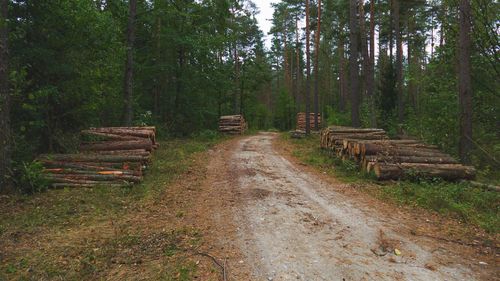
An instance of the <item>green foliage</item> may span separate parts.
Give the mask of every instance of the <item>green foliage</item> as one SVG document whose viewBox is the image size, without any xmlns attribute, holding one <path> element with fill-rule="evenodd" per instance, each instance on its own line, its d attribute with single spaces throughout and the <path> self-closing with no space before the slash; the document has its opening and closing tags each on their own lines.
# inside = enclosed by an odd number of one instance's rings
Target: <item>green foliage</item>
<svg viewBox="0 0 500 281">
<path fill-rule="evenodd" d="M 417 182 L 403 181 L 393 185 L 383 187 L 383 195 L 404 204 L 409 204 L 431 209 L 441 213 L 451 215 L 467 223 L 471 224 L 478 225 L 489 232 L 497 234 L 500 230 L 500 196 L 498 192 L 488 191 L 472 187 L 466 183 L 450 183 L 438 180 L 425 181 L 424 179 Z"/>
<path fill-rule="evenodd" d="M 500 229 L 500 193 L 472 187 L 467 183 L 452 183 L 434 178 L 423 178 L 415 174 L 409 180 L 380 185 L 381 193 L 375 193 L 383 199 L 389 199 L 401 204 L 421 207 L 454 217 L 466 223 L 480 227 L 491 233 L 498 233 Z M 378 183 L 369 175 L 359 172 L 358 164 L 349 160 L 341 160 L 320 149 L 318 145 L 319 141 L 317 136 L 313 136 L 299 140 L 291 139 L 285 134 L 283 139 L 293 144 L 292 154 L 305 163 L 319 169 L 323 172 L 330 174 L 347 182 L 354 182 L 366 184 L 373 184 Z"/>
<path fill-rule="evenodd" d="M 21 175 L 17 177 L 19 180 L 16 185 L 24 193 L 36 193 L 41 192 L 47 190 L 49 183 L 43 176 L 43 166 L 40 162 L 34 161 L 29 163 L 23 162 L 20 167 L 18 173 Z"/>
<path fill-rule="evenodd" d="M 330 106 L 326 106 L 327 124 L 330 125 L 349 126 L 351 122 L 350 112 L 341 112 L 336 110 L 332 107 Z"/>
</svg>

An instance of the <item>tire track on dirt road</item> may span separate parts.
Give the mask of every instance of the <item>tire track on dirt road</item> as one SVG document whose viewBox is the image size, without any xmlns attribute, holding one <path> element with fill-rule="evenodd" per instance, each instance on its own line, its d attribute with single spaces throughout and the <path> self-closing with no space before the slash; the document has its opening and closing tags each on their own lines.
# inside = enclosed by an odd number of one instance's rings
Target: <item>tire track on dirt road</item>
<svg viewBox="0 0 500 281">
<path fill-rule="evenodd" d="M 243 262 L 252 267 L 253 280 L 475 280 L 476 276 L 467 265 L 467 261 L 454 257 L 459 263 L 440 263 L 440 255 L 447 255 L 447 261 L 452 253 L 447 251 L 442 252 L 420 244 L 400 233 L 393 231 L 400 222 L 391 218 L 381 218 L 350 198 L 333 190 L 330 186 L 297 168 L 273 149 L 272 142 L 278 134 L 263 133 L 240 139 L 228 160 L 227 166 L 234 178 L 225 182 L 238 198 L 241 204 L 231 207 L 235 223 L 238 227 L 236 240 L 245 255 Z M 401 254 L 395 255 L 398 250 Z"/>
</svg>

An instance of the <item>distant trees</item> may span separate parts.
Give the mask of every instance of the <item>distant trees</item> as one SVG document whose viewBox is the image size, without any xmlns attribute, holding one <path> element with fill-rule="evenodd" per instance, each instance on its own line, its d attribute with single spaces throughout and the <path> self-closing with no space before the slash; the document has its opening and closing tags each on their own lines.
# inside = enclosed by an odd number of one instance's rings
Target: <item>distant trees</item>
<svg viewBox="0 0 500 281">
<path fill-rule="evenodd" d="M 8 14 L 8 0 L 1 0 L 0 3 L 0 192 L 6 188 L 10 180 L 8 178 L 11 173 L 11 157 L 10 114 L 10 110 L 11 102 L 8 79 L 9 52 L 8 49 L 8 28 L 7 24 Z"/>
</svg>

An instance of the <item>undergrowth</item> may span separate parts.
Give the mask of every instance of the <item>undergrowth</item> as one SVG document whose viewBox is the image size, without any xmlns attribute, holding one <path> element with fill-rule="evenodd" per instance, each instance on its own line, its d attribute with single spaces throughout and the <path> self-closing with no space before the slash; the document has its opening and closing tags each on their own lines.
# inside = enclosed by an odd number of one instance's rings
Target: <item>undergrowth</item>
<svg viewBox="0 0 500 281">
<path fill-rule="evenodd" d="M 356 182 L 376 185 L 380 187 L 378 192 L 374 193 L 379 198 L 401 204 L 429 209 L 456 218 L 465 223 L 480 227 L 490 233 L 496 234 L 500 233 L 500 193 L 473 187 L 464 182 L 460 183 L 448 182 L 437 179 L 415 179 L 381 184 L 376 181 L 373 176 L 360 171 L 356 163 L 352 161 L 343 161 L 330 155 L 319 147 L 319 135 L 314 135 L 301 139 L 291 139 L 288 134 L 283 134 L 282 138 L 293 145 L 292 155 L 296 157 L 304 163 L 320 169 L 325 173 L 332 175 L 346 182 Z"/>
<path fill-rule="evenodd" d="M 87 228 L 112 222 L 140 208 L 149 202 L 153 202 L 168 188 L 170 183 L 189 169 L 193 164 L 194 153 L 205 151 L 225 138 L 208 131 L 193 136 L 188 139 L 177 139 L 162 141 L 159 149 L 155 151 L 153 161 L 142 183 L 131 187 L 109 187 L 105 185 L 93 188 L 79 188 L 51 189 L 33 194 L 14 194 L 0 197 L 0 259 L 0 280 L 60 279 L 65 280 L 95 280 L 104 271 L 109 268 L 111 259 L 118 254 L 119 245 L 129 247 L 142 247 L 145 237 L 140 233 L 117 233 L 113 239 L 100 238 L 95 241 L 89 241 L 85 249 L 79 249 L 75 246 L 52 246 L 57 247 L 67 247 L 63 253 L 51 253 L 64 256 L 53 256 L 45 250 L 36 247 L 18 252 L 9 251 L 10 255 L 1 248 L 6 245 L 19 243 L 16 241 L 25 241 L 28 236 L 32 242 L 37 241 L 39 235 L 58 235 L 74 230 Z M 165 246 L 165 256 L 169 264 L 159 272 L 162 278 L 168 280 L 190 280 L 196 270 L 196 266 L 187 260 L 180 260 L 169 256 L 175 244 Z M 65 255 L 73 255 L 77 258 L 67 258 L 70 262 L 65 266 L 61 266 L 60 261 Z M 197 236 L 189 232 L 181 237 Z M 100 235 L 96 233 L 94 239 Z M 89 237 L 80 237 L 85 240 Z"/>
</svg>

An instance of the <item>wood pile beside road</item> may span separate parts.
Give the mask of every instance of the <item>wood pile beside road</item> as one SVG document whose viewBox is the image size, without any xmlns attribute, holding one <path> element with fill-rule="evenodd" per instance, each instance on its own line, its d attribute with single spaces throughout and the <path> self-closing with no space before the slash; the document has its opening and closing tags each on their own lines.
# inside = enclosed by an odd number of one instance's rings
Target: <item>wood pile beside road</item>
<svg viewBox="0 0 500 281">
<path fill-rule="evenodd" d="M 218 128 L 219 132 L 229 134 L 243 134 L 248 128 L 248 127 L 247 123 L 242 115 L 229 115 L 225 116 L 221 116 L 219 120 L 219 126 Z"/>
<path fill-rule="evenodd" d="M 306 129 L 306 113 L 302 112 L 297 113 L 297 117 L 296 130 L 301 131 L 305 131 Z M 315 129 L 314 123 L 315 121 L 314 117 L 315 115 L 314 113 L 310 113 L 310 122 L 309 122 L 311 131 L 312 130 L 316 130 Z M 322 121 L 321 116 L 321 114 L 318 114 L 318 127 L 321 128 Z"/>
<path fill-rule="evenodd" d="M 374 173 L 378 180 L 382 180 L 399 179 L 409 177 L 438 177 L 448 180 L 472 179 L 476 176 L 474 167 L 461 165 L 459 162 L 449 155 L 441 151 L 435 145 L 429 145 L 417 140 L 408 139 L 398 140 L 389 139 L 385 131 L 381 129 L 366 129 L 335 126 L 323 130 L 321 133 L 321 147 L 342 160 L 350 159 L 358 163 L 361 170 L 368 173 Z"/>
<path fill-rule="evenodd" d="M 72 154 L 60 154 L 42 155 L 37 158 L 44 165 L 44 174 L 53 187 L 91 187 L 99 185 L 114 186 L 130 185 L 141 182 L 146 168 L 151 160 L 152 153 L 159 145 L 156 141 L 156 127 L 108 127 L 104 128 L 92 128 L 80 132 L 84 140 L 80 146 L 80 153 Z"/>
</svg>

